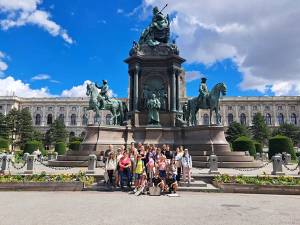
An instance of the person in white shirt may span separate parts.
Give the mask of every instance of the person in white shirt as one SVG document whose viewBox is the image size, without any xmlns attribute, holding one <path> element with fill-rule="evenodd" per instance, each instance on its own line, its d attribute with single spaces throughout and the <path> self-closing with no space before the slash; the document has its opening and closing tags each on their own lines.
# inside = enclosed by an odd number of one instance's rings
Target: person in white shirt
<svg viewBox="0 0 300 225">
<path fill-rule="evenodd" d="M 188 182 L 190 185 L 191 180 L 191 176 L 192 162 L 192 158 L 188 151 L 188 149 L 185 149 L 184 152 L 182 159 L 183 176 L 183 182 L 186 182 L 186 177 L 188 177 Z"/>
</svg>

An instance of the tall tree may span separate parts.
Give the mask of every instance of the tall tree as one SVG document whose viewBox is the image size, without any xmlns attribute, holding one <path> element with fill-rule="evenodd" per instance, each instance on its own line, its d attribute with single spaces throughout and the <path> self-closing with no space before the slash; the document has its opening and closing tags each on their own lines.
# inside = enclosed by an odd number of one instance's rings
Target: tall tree
<svg viewBox="0 0 300 225">
<path fill-rule="evenodd" d="M 60 120 L 58 119 L 54 121 L 52 125 L 51 123 L 50 129 L 46 132 L 45 137 L 45 144 L 50 145 L 51 145 L 58 142 L 66 142 L 68 135 L 68 133 L 66 129 L 65 124 Z"/>
<path fill-rule="evenodd" d="M 19 126 L 18 131 L 19 139 L 19 143 L 21 147 L 21 148 L 25 146 L 25 143 L 33 139 L 34 128 L 33 127 L 32 122 L 32 118 L 30 113 L 28 109 L 23 109 L 19 111 L 18 122 Z"/>
<path fill-rule="evenodd" d="M 6 120 L 8 135 L 10 143 L 14 146 L 17 138 L 17 136 L 19 132 L 19 111 L 16 109 L 14 108 L 10 110 L 6 117 Z"/>
<path fill-rule="evenodd" d="M 268 126 L 266 124 L 263 116 L 261 113 L 257 113 L 253 118 L 251 129 L 252 135 L 254 140 L 262 144 L 266 143 L 266 142 L 270 136 L 270 130 Z"/>
<path fill-rule="evenodd" d="M 227 141 L 231 143 L 236 139 L 242 136 L 250 137 L 251 135 L 251 134 L 248 128 L 244 125 L 234 121 L 234 122 L 231 123 L 226 132 L 226 137 Z"/>
<path fill-rule="evenodd" d="M 293 124 L 288 124 L 287 123 L 280 125 L 280 127 L 279 128 L 274 130 L 273 133 L 274 136 L 279 134 L 280 135 L 286 136 L 290 138 L 293 142 L 295 145 L 299 143 L 300 143 L 300 128 L 296 126 Z"/>
<path fill-rule="evenodd" d="M 0 114 L 0 138 L 3 138 L 8 140 L 9 138 L 9 130 L 7 122 L 7 118 L 1 113 Z"/>
</svg>

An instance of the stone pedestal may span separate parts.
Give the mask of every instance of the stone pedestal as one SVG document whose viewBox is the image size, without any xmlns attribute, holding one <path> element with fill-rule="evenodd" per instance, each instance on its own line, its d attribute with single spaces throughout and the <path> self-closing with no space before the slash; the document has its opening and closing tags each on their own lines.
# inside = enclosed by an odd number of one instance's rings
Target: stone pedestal
<svg viewBox="0 0 300 225">
<path fill-rule="evenodd" d="M 87 135 L 81 146 L 79 151 L 75 152 L 75 151 L 68 152 L 66 156 L 60 156 L 57 161 L 50 161 L 48 165 L 58 166 L 63 164 L 58 162 L 65 162 L 65 166 L 77 165 L 73 162 L 77 160 L 82 162 L 91 154 L 95 154 L 99 160 L 101 155 L 107 150 L 109 145 L 112 144 L 115 150 L 122 145 L 127 145 L 128 148 L 131 142 L 149 144 L 154 144 L 160 146 L 164 144 L 169 144 L 175 151 L 175 148 L 181 145 L 188 149 L 193 158 L 193 166 L 198 167 L 209 167 L 208 159 L 211 154 L 215 154 L 218 158 L 218 167 L 236 167 L 243 168 L 260 166 L 262 162 L 253 160 L 255 159 L 251 156 L 246 156 L 244 152 L 231 152 L 230 147 L 225 138 L 224 128 L 220 126 L 207 126 L 185 127 L 169 127 L 147 126 L 132 127 L 112 126 L 88 126 L 86 131 Z"/>
</svg>

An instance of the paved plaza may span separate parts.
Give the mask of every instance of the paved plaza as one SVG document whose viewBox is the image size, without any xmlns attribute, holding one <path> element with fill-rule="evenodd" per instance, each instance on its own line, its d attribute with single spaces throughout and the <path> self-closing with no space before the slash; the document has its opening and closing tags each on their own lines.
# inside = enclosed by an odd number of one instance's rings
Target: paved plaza
<svg viewBox="0 0 300 225">
<path fill-rule="evenodd" d="M 178 224 L 183 225 L 195 224 L 212 225 L 298 225 L 300 220 L 299 208 L 300 200 L 300 196 L 253 195 L 240 194 L 184 193 L 180 194 L 180 197 L 155 196 L 142 196 L 138 197 L 123 193 L 83 192 L 0 192 L 0 217 L 1 225 L 80 225 L 84 224 L 89 225 L 112 225 L 116 224 L 145 225 L 174 225 Z"/>
</svg>

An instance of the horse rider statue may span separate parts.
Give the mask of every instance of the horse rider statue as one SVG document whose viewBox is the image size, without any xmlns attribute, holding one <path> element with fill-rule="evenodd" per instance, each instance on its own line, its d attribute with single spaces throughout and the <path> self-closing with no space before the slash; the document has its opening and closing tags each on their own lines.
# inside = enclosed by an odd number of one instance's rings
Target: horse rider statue
<svg viewBox="0 0 300 225">
<path fill-rule="evenodd" d="M 207 108 L 208 106 L 208 101 L 207 101 L 209 94 L 208 88 L 206 84 L 207 78 L 203 77 L 201 79 L 201 83 L 199 87 L 199 98 L 201 99 L 199 99 L 202 104 L 203 108 Z"/>
<path fill-rule="evenodd" d="M 95 85 L 98 89 L 100 89 L 99 95 L 100 99 L 102 99 L 103 101 L 103 99 L 109 103 L 111 102 L 111 100 L 108 94 L 109 89 L 108 82 L 107 80 L 102 80 L 102 86 L 99 86 L 96 82 Z M 104 107 L 104 104 L 101 105 Z"/>
</svg>

